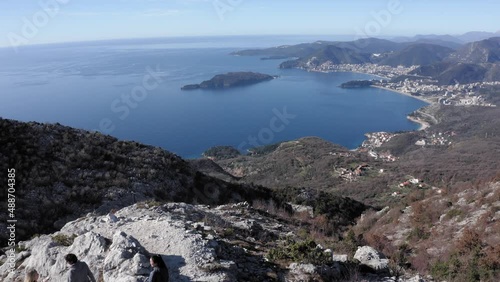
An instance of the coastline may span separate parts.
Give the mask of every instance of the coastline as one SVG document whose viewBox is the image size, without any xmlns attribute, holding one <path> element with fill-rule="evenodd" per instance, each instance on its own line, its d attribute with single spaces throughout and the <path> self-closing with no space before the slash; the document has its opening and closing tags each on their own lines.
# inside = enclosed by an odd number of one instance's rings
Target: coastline
<svg viewBox="0 0 500 282">
<path fill-rule="evenodd" d="M 429 105 L 435 104 L 437 102 L 418 96 L 414 96 L 409 93 L 404 92 L 390 88 L 376 85 L 372 85 L 369 87 L 377 88 L 389 91 L 409 97 L 422 101 L 428 104 Z M 419 127 L 418 131 L 423 131 L 425 130 L 431 126 L 431 124 L 425 121 L 408 115 L 407 119 L 415 123 L 421 124 L 420 125 L 420 129 Z M 378 75 L 367 73 L 356 71 L 340 71 L 342 70 L 326 71 L 308 70 L 306 71 L 317 72 L 327 73 L 340 72 L 348 72 L 362 74 L 369 75 L 389 80 L 389 78 Z"/>
<path fill-rule="evenodd" d="M 418 131 L 423 131 L 430 127 L 431 125 L 427 122 L 423 120 L 410 116 L 407 116 L 407 119 L 415 123 L 421 124 L 420 125 L 420 129 L 419 127 Z"/>
<path fill-rule="evenodd" d="M 377 77 L 384 80 L 390 80 L 390 78 L 374 74 L 362 72 L 356 71 L 332 71 L 335 72 L 348 72 L 360 74 L 368 75 Z"/>
<path fill-rule="evenodd" d="M 422 97 L 416 96 L 414 96 L 408 93 L 385 87 L 374 85 L 370 86 L 376 88 L 377 88 L 385 90 L 390 91 L 403 95 L 414 98 L 427 103 L 430 105 L 436 103 Z M 421 124 L 420 125 L 420 129 L 419 127 L 418 131 L 423 131 L 430 127 L 432 125 L 431 124 L 423 120 L 407 115 L 407 119 L 415 123 Z"/>
<path fill-rule="evenodd" d="M 414 96 L 408 93 L 385 87 L 382 86 L 372 85 L 369 87 L 377 88 L 385 90 L 390 91 L 403 95 L 420 100 L 429 104 L 433 104 L 436 103 L 432 101 L 422 97 L 418 96 Z"/>
<path fill-rule="evenodd" d="M 380 79 L 389 80 L 390 80 L 390 78 L 374 74 L 362 72 L 356 71 L 333 70 L 327 71 L 314 70 L 310 70 L 303 68 L 297 68 L 300 69 L 305 70 L 309 72 L 327 73 L 334 73 L 338 72 L 349 73 L 354 73 L 368 75 L 380 78 Z"/>
<path fill-rule="evenodd" d="M 435 102 L 419 96 L 414 96 L 408 93 L 389 88 L 381 86 L 373 85 L 369 86 L 372 87 L 381 89 L 394 92 L 403 95 L 420 100 L 429 104 L 431 104 L 435 103 Z M 347 72 L 361 74 L 374 76 L 383 79 L 390 80 L 390 78 L 368 73 L 356 71 L 342 71 L 338 70 L 332 71 L 322 71 L 312 70 L 308 70 L 306 71 L 315 72 L 327 73 L 342 72 Z"/>
</svg>

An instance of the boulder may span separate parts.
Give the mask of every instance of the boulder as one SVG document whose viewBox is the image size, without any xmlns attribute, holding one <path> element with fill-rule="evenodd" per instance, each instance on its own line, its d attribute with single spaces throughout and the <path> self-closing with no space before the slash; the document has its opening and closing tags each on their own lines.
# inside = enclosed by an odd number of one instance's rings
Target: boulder
<svg viewBox="0 0 500 282">
<path fill-rule="evenodd" d="M 335 262 L 347 262 L 348 260 L 348 255 L 344 254 L 340 255 L 339 253 L 339 255 L 333 254 L 332 257 L 332 261 Z"/>
<path fill-rule="evenodd" d="M 105 237 L 100 234 L 91 231 L 75 238 L 73 244 L 64 252 L 57 257 L 55 267 L 52 268 L 56 271 L 51 271 L 51 278 L 53 273 L 64 273 L 67 268 L 67 264 L 63 256 L 68 253 L 72 253 L 76 255 L 79 260 L 86 262 L 97 280 L 101 275 L 101 269 L 97 266 L 101 265 L 105 258 L 107 248 L 109 244 Z"/>
<path fill-rule="evenodd" d="M 132 282 L 141 281 L 140 279 L 148 275 L 152 269 L 149 264 L 148 253 L 135 238 L 123 232 L 119 231 L 113 235 L 113 242 L 110 247 L 107 255 L 104 261 L 103 271 L 104 281 L 115 281 Z"/>
<path fill-rule="evenodd" d="M 369 246 L 358 247 L 353 259 L 357 259 L 361 265 L 368 267 L 373 270 L 379 272 L 383 272 L 388 271 L 389 260 L 385 256 L 385 255 L 379 252 L 373 248 Z"/>
<path fill-rule="evenodd" d="M 316 273 L 316 268 L 313 264 L 291 263 L 288 268 L 290 270 L 285 280 L 286 281 L 311 281 L 312 276 Z"/>
<path fill-rule="evenodd" d="M 425 282 L 426 280 L 418 274 L 417 275 L 406 280 L 406 282 Z"/>
<path fill-rule="evenodd" d="M 293 273 L 301 273 L 314 274 L 316 270 L 316 267 L 312 264 L 305 264 L 295 263 L 291 263 L 289 267 L 290 271 Z"/>
</svg>

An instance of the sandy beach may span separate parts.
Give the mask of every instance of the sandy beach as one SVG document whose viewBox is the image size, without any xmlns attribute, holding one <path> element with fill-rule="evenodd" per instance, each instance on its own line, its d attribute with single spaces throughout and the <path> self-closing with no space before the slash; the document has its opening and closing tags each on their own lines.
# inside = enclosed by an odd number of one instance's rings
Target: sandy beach
<svg viewBox="0 0 500 282">
<path fill-rule="evenodd" d="M 411 95 L 411 94 L 396 90 L 393 89 L 380 86 L 372 85 L 371 87 L 382 89 L 394 92 L 403 95 L 414 98 L 420 100 L 429 104 L 432 104 L 436 102 L 429 100 L 422 97 L 416 96 Z M 413 122 L 420 124 L 420 128 L 417 130 L 422 131 L 430 127 L 431 125 L 427 122 L 423 120 L 411 116 L 407 116 L 408 119 Z"/>
<path fill-rule="evenodd" d="M 415 118 L 411 116 L 407 116 L 407 119 L 413 122 L 420 124 L 420 129 L 419 127 L 418 131 L 422 131 L 430 127 L 430 125 L 429 123 L 419 119 Z"/>
<path fill-rule="evenodd" d="M 420 96 L 415 96 L 408 93 L 404 92 L 389 88 L 375 85 L 370 86 L 372 87 L 382 89 L 390 91 L 404 95 L 410 97 L 417 99 L 430 104 L 433 104 L 434 102 Z"/>
</svg>

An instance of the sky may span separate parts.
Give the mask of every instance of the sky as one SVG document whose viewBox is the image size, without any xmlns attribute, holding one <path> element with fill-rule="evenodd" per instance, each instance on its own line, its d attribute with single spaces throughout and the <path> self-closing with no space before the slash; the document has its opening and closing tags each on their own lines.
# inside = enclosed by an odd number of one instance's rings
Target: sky
<svg viewBox="0 0 500 282">
<path fill-rule="evenodd" d="M 410 36 L 418 34 L 460 34 L 470 31 L 484 31 L 495 32 L 500 30 L 500 1 L 494 0 L 361 0 L 160 0 L 0 0 L 0 46 L 5 47 L 15 45 L 131 38 L 195 36 L 230 35 L 355 35 L 361 37 L 394 36 Z"/>
</svg>

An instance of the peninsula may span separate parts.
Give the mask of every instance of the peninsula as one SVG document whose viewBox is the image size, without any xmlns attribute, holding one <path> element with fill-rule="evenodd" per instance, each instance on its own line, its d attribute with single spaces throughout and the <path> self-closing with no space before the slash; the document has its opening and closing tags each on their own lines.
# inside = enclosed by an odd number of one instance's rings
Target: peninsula
<svg viewBox="0 0 500 282">
<path fill-rule="evenodd" d="M 231 73 L 216 75 L 211 79 L 203 82 L 199 84 L 192 84 L 183 86 L 180 90 L 208 89 L 225 89 L 234 87 L 245 86 L 254 84 L 266 81 L 271 80 L 278 77 L 265 74 L 250 72 L 229 72 Z"/>
</svg>

